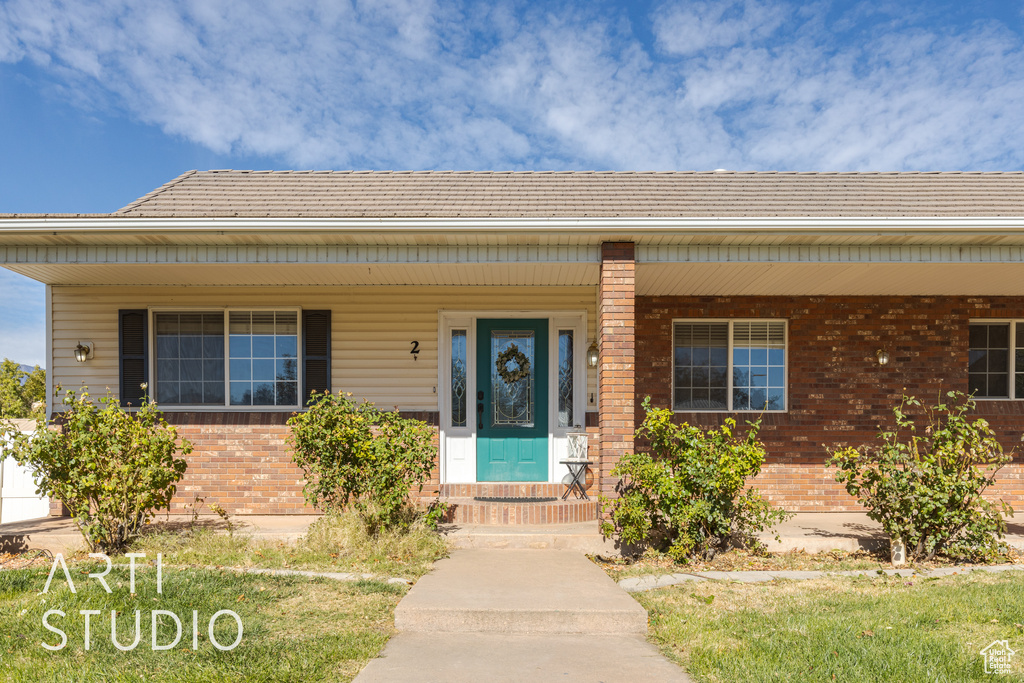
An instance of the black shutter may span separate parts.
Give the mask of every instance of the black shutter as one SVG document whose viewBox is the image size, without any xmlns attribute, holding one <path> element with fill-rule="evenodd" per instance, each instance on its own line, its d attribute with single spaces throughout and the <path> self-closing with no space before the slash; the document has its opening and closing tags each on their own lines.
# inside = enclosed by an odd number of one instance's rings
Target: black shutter
<svg viewBox="0 0 1024 683">
<path fill-rule="evenodd" d="M 312 392 L 321 393 L 331 390 L 330 352 L 331 348 L 331 310 L 326 310 L 302 311 L 303 342 L 302 405 L 307 403 Z"/>
<path fill-rule="evenodd" d="M 120 397 L 120 404 L 123 408 L 129 405 L 137 406 L 141 405 L 145 392 L 140 385 L 148 382 L 148 312 L 144 309 L 136 310 L 119 310 Z"/>
</svg>

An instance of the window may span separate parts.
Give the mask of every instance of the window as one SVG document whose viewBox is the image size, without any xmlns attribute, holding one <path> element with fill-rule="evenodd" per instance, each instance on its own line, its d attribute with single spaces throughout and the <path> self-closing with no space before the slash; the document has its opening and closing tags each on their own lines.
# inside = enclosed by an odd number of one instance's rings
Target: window
<svg viewBox="0 0 1024 683">
<path fill-rule="evenodd" d="M 558 383 L 557 387 L 558 407 L 558 427 L 564 427 L 575 426 L 574 409 L 574 329 L 559 329 L 558 334 Z"/>
<path fill-rule="evenodd" d="M 784 411 L 786 407 L 786 321 L 678 321 L 674 323 L 673 360 L 673 409 L 679 411 Z"/>
<path fill-rule="evenodd" d="M 330 389 L 330 311 L 306 311 L 286 310 L 156 311 L 152 313 L 153 335 L 151 348 L 145 341 L 146 310 L 120 310 L 121 364 L 121 405 L 137 404 L 136 387 L 148 377 L 150 350 L 155 384 L 149 391 L 159 404 L 169 406 L 212 407 L 280 407 L 293 409 L 300 406 L 300 397 Z"/>
<path fill-rule="evenodd" d="M 451 331 L 451 421 L 452 427 L 467 427 L 467 332 L 464 328 Z"/>
<path fill-rule="evenodd" d="M 230 360 L 229 373 L 231 406 L 261 405 L 293 406 L 297 404 L 298 353 L 297 316 L 296 312 L 230 312 Z"/>
<path fill-rule="evenodd" d="M 969 324 L 969 350 L 968 391 L 977 398 L 1024 399 L 1024 322 L 1010 321 L 988 321 Z"/>
</svg>

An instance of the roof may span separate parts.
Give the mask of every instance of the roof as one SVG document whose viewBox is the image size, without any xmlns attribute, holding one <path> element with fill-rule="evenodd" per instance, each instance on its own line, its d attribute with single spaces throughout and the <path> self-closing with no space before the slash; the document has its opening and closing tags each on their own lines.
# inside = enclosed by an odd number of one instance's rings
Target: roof
<svg viewBox="0 0 1024 683">
<path fill-rule="evenodd" d="M 492 217 L 520 218 L 539 217 L 979 217 L 1024 216 L 1024 173 L 790 173 L 768 172 L 513 172 L 269 171 L 213 170 L 188 172 L 108 216 L 144 218 L 235 217 L 312 218 L 347 217 L 407 218 Z"/>
</svg>

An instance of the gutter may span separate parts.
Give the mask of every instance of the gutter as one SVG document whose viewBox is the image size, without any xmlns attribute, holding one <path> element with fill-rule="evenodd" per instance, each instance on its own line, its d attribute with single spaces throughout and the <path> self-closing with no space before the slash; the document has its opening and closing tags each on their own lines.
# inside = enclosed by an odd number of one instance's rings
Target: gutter
<svg viewBox="0 0 1024 683">
<path fill-rule="evenodd" d="M 1003 236 L 1024 235 L 1024 216 L 987 218 L 915 217 L 779 217 L 764 218 L 596 217 L 569 218 L 549 217 L 527 218 L 454 217 L 446 218 L 371 217 L 349 218 L 181 217 L 167 218 L 64 217 L 0 218 L 0 243 L 15 244 L 9 238 L 33 236 L 155 234 L 173 240 L 174 235 L 209 234 L 346 233 L 399 234 L 484 234 L 495 233 L 587 235 L 674 236 L 773 234 L 811 237 L 849 235 L 907 236 L 982 235 Z"/>
</svg>

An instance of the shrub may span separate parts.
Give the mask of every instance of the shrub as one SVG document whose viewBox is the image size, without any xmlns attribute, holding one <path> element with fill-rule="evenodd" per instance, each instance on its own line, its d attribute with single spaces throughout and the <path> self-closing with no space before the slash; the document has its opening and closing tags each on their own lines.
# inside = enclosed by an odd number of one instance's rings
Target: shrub
<svg viewBox="0 0 1024 683">
<path fill-rule="evenodd" d="M 366 401 L 357 404 L 346 393 L 326 393 L 312 400 L 307 411 L 293 415 L 288 422 L 292 430 L 289 440 L 293 448 L 293 459 L 303 470 L 306 480 L 304 491 L 307 502 L 330 513 L 353 507 L 363 519 L 371 533 L 395 529 L 408 529 L 417 515 L 409 497 L 413 486 L 421 490 L 432 469 L 436 456 L 432 429 L 424 422 L 400 417 L 397 412 L 382 412 Z M 428 513 L 428 522 L 436 521 L 442 506 L 436 502 Z"/>
<path fill-rule="evenodd" d="M 830 464 L 839 468 L 835 479 L 867 509 L 870 518 L 880 523 L 890 538 L 903 540 L 909 560 L 930 559 L 940 552 L 956 559 L 989 560 L 999 555 L 1004 546 L 1000 540 L 1007 530 L 1003 514 L 1013 515 L 1012 508 L 1003 502 L 993 503 L 982 498 L 983 491 L 993 483 L 999 470 L 1013 458 L 1003 451 L 987 421 L 980 418 L 970 422 L 965 415 L 975 406 L 973 399 L 957 390 L 946 393 L 947 402 L 924 408 L 917 398 L 905 396 L 894 410 L 896 429 L 878 433 L 879 445 L 841 448 L 833 452 Z M 915 408 L 922 409 L 925 424 L 922 430 L 908 411 Z"/>
<path fill-rule="evenodd" d="M 165 422 L 155 403 L 144 401 L 134 413 L 124 410 L 110 397 L 100 398 L 103 409 L 90 401 L 85 387 L 79 395 L 70 390 L 65 393 L 59 424 L 47 429 L 42 422 L 34 434 L 24 434 L 8 429 L 12 453 L 19 464 L 29 466 L 38 481 L 39 493 L 61 500 L 74 517 L 90 550 L 109 553 L 120 552 L 158 510 L 168 506 L 187 467 L 186 461 L 175 457 L 176 452 L 186 456 L 193 448 L 186 439 L 179 443 L 176 429 Z"/>
<path fill-rule="evenodd" d="M 636 438 L 649 440 L 650 452 L 627 453 L 611 473 L 620 478 L 620 498 L 602 501 L 613 522 L 601 525 L 605 535 L 610 536 L 617 530 L 621 541 L 638 549 L 651 548 L 664 551 L 678 561 L 700 557 L 709 558 L 733 544 L 761 548 L 754 534 L 788 518 L 785 512 L 770 505 L 756 490 L 746 487 L 746 480 L 758 474 L 765 457 L 765 448 L 757 438 L 761 420 L 751 423 L 744 437 L 735 433 L 736 421 L 729 419 L 718 429 L 705 430 L 688 424 L 673 424 L 671 410 L 652 408 L 648 396 L 644 401 L 645 419 L 636 432 Z"/>
</svg>

